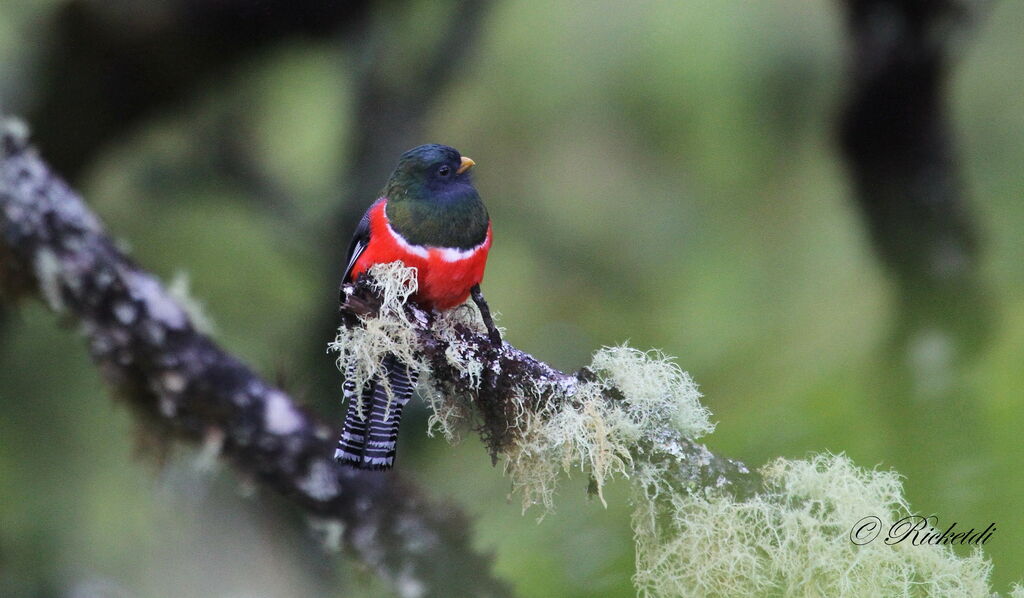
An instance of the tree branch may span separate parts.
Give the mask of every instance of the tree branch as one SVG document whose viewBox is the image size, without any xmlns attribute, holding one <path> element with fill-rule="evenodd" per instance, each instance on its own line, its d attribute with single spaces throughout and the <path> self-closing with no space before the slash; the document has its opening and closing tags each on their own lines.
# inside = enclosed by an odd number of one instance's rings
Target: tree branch
<svg viewBox="0 0 1024 598">
<path fill-rule="evenodd" d="M 839 124 L 840 143 L 852 180 L 857 201 L 880 260 L 895 277 L 902 303 L 900 336 L 910 336 L 918 330 L 933 327 L 951 331 L 961 346 L 974 350 L 988 332 L 987 310 L 977 308 L 986 299 L 977 270 L 980 236 L 968 205 L 946 99 L 954 49 L 979 18 L 988 3 L 957 0 L 843 0 L 850 40 L 850 72 L 852 83 Z"/>
<path fill-rule="evenodd" d="M 964 204 L 961 179 L 944 95 L 949 76 L 949 49 L 957 28 L 962 27 L 967 3 L 950 0 L 923 2 L 915 0 L 846 0 L 845 5 L 851 41 L 851 64 L 853 84 L 841 123 L 841 143 L 852 172 L 861 205 L 881 256 L 903 278 L 957 277 L 973 266 L 976 257 L 977 233 Z"/>
<path fill-rule="evenodd" d="M 404 302 L 402 322 L 412 326 L 416 341 L 411 349 L 425 366 L 434 390 L 448 409 L 459 411 L 457 419 L 472 420 L 495 461 L 501 454 L 513 462 L 534 448 L 531 437 L 537 429 L 570 409 L 582 414 L 597 439 L 586 439 L 578 448 L 585 452 L 595 451 L 594 445 L 615 445 L 618 441 L 614 434 L 592 430 L 614 426 L 613 417 L 635 418 L 636 393 L 609 383 L 606 374 L 587 367 L 572 373 L 562 372 L 505 342 L 495 343 L 487 331 L 446 314 L 424 310 L 412 302 Z M 649 371 L 633 373 L 658 387 L 653 391 L 665 407 L 649 405 L 653 422 L 625 447 L 631 466 L 622 472 L 633 476 L 648 466 L 657 470 L 659 490 L 669 490 L 669 494 L 682 494 L 713 489 L 743 500 L 761 489 L 761 477 L 740 462 L 713 454 L 707 447 L 685 436 L 673 422 L 681 399 L 673 394 L 672 383 Z M 382 299 L 382 283 L 365 274 L 356 281 L 342 286 L 344 301 L 341 309 L 345 327 L 359 327 L 361 320 L 392 317 Z M 481 366 L 475 375 L 467 373 L 466 364 L 474 361 Z M 600 492 L 601 479 L 592 478 L 592 490 Z M 596 449 L 615 459 L 616 449 Z M 623 409 L 609 418 L 604 409 Z M 588 409 L 586 402 L 596 400 L 595 410 Z M 591 474 L 602 477 L 590 461 Z M 570 459 L 579 453 L 572 449 Z"/>
<path fill-rule="evenodd" d="M 195 329 L 185 311 L 168 295 L 158 280 L 123 255 L 79 196 L 53 174 L 27 142 L 25 127 L 13 122 L 1 122 L 0 135 L 0 289 L 8 296 L 28 294 L 43 298 L 53 310 L 78 322 L 103 376 L 123 398 L 156 427 L 193 440 L 218 438 L 223 452 L 237 469 L 253 476 L 263 485 L 287 497 L 301 512 L 341 529 L 344 545 L 382 577 L 418 596 L 510 596 L 509 586 L 492 576 L 489 559 L 472 551 L 467 520 L 452 507 L 429 500 L 420 489 L 393 476 L 357 471 L 335 464 L 331 458 L 336 432 L 298 407 L 293 399 L 256 376 L 248 367 Z"/>
<path fill-rule="evenodd" d="M 839 124 L 840 142 L 857 201 L 876 254 L 896 284 L 897 319 L 876 358 L 873 370 L 880 383 L 873 394 L 886 423 L 892 464 L 914 482 L 910 496 L 926 509 L 942 504 L 981 504 L 989 495 L 982 490 L 986 469 L 977 467 L 977 453 L 989 440 L 989 433 L 977 408 L 977 393 L 961 378 L 972 357 L 982 354 L 992 334 L 996 311 L 979 269 L 983 239 L 972 213 L 948 103 L 950 83 L 958 55 L 993 3 L 982 1 L 957 0 L 840 0 L 846 19 L 851 84 Z M 971 495 L 949 486 L 946 473 L 953 469 L 975 472 L 973 480 L 961 486 L 978 489 Z M 955 444 L 947 441 L 952 435 L 960 440 Z M 976 449 L 965 454 L 963 445 Z M 907 445 L 917 449 L 908 454 Z"/>
</svg>

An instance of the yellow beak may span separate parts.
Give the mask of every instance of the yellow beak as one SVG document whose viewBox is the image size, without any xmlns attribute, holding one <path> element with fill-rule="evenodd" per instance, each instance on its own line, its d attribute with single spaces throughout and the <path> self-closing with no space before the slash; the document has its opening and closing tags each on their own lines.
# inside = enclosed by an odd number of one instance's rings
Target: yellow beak
<svg viewBox="0 0 1024 598">
<path fill-rule="evenodd" d="M 457 170 L 457 174 L 461 174 L 473 167 L 475 163 L 472 159 L 463 156 L 461 159 L 461 164 Z"/>
</svg>

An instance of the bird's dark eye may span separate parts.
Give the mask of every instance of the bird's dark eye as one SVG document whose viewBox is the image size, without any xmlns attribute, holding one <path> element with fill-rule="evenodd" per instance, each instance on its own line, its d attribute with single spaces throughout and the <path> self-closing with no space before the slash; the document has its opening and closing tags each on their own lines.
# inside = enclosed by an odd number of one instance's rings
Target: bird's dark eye
<svg viewBox="0 0 1024 598">
<path fill-rule="evenodd" d="M 444 165 L 439 168 L 438 172 L 439 176 L 443 177 L 447 177 L 450 174 L 451 170 L 449 166 L 445 165 Z"/>
</svg>

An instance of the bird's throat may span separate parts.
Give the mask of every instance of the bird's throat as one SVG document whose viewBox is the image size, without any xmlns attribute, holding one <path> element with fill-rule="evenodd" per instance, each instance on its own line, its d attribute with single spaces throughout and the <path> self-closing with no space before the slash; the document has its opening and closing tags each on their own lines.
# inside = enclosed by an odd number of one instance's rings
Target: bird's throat
<svg viewBox="0 0 1024 598">
<path fill-rule="evenodd" d="M 441 201 L 425 201 L 408 198 L 396 201 L 389 200 L 385 206 L 385 212 L 392 229 L 410 244 L 419 246 L 469 249 L 478 246 L 485 240 L 489 221 L 486 208 L 475 193 L 445 198 Z"/>
</svg>

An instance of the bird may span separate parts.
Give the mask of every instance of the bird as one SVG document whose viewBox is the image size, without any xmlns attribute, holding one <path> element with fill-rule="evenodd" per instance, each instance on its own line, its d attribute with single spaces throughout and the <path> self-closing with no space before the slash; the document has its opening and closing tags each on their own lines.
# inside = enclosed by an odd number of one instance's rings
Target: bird
<svg viewBox="0 0 1024 598">
<path fill-rule="evenodd" d="M 442 311 L 461 305 L 471 296 L 482 314 L 490 342 L 500 346 L 501 339 L 480 288 L 493 235 L 490 218 L 469 174 L 476 163 L 452 147 L 427 143 L 403 153 L 378 198 L 364 213 L 350 242 L 342 285 L 352 282 L 374 265 L 399 261 L 417 270 L 417 290 L 409 300 L 426 309 Z M 345 419 L 334 457 L 336 461 L 361 469 L 386 470 L 394 466 L 399 425 L 403 409 L 412 396 L 418 374 L 389 353 L 382 361 L 388 384 L 375 377 L 356 390 L 352 375 L 347 375 L 342 389 L 348 402 Z"/>
</svg>

